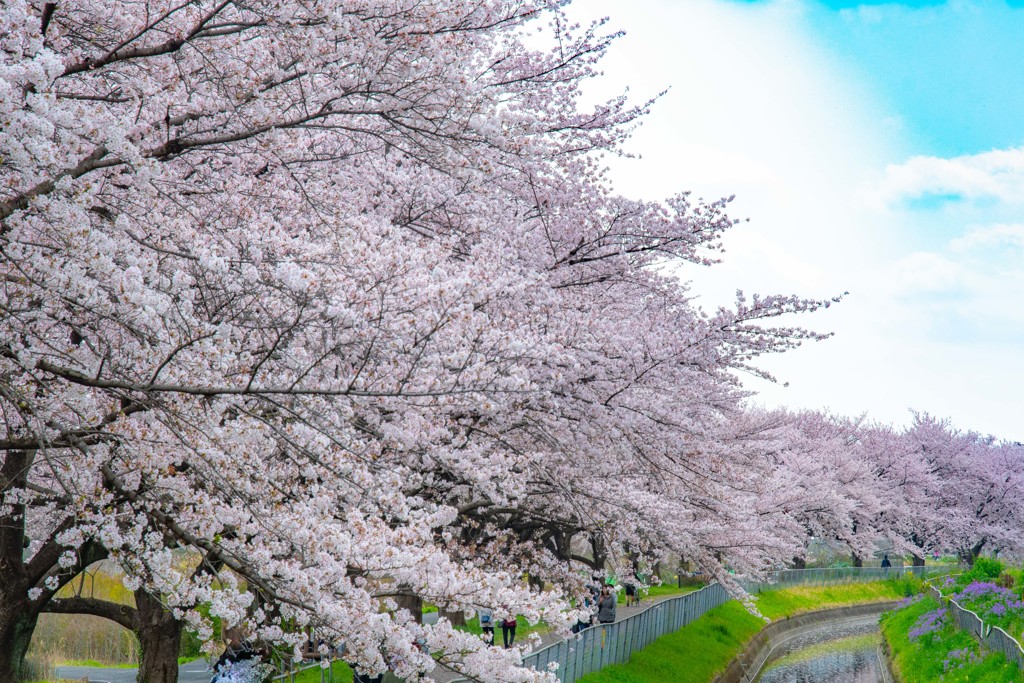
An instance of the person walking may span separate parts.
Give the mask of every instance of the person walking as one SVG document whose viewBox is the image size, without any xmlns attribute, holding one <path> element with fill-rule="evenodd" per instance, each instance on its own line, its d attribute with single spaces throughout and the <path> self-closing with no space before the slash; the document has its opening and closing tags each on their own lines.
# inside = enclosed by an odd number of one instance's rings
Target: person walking
<svg viewBox="0 0 1024 683">
<path fill-rule="evenodd" d="M 598 605 L 598 622 L 604 624 L 609 624 L 614 622 L 616 618 L 616 597 L 609 586 L 605 586 L 602 590 L 601 596 Z"/>
<path fill-rule="evenodd" d="M 885 554 L 882 561 L 881 562 L 881 567 L 884 568 L 891 568 L 892 564 L 890 560 L 889 559 L 887 554 Z"/>
<path fill-rule="evenodd" d="M 517 618 L 514 616 L 510 618 L 502 620 L 502 631 L 504 648 L 506 649 L 510 648 L 514 641 L 516 633 L 517 623 Z"/>
<path fill-rule="evenodd" d="M 637 584 L 632 580 L 630 580 L 625 583 L 625 593 L 627 601 L 627 606 L 634 606 L 639 604 L 639 593 Z"/>
<path fill-rule="evenodd" d="M 478 611 L 478 620 L 486 642 L 492 645 L 495 644 L 494 639 L 494 620 L 492 610 L 487 608 L 480 608 Z"/>
</svg>

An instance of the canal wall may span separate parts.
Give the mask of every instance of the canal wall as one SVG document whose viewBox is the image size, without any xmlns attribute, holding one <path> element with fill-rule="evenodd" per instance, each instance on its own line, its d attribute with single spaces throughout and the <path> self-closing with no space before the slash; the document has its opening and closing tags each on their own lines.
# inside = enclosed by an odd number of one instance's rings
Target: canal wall
<svg viewBox="0 0 1024 683">
<path fill-rule="evenodd" d="M 713 683 L 747 683 L 754 678 L 764 664 L 773 649 L 784 641 L 797 635 L 814 630 L 828 623 L 845 621 L 861 617 L 875 616 L 895 607 L 897 601 L 886 601 L 807 612 L 771 622 L 754 637 L 737 657 L 731 661 L 726 670 L 713 679 Z"/>
</svg>

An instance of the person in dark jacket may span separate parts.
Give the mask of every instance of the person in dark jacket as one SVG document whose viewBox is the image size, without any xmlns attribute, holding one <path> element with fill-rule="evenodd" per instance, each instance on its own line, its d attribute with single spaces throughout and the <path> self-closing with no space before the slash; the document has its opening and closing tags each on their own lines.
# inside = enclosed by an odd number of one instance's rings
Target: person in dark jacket
<svg viewBox="0 0 1024 683">
<path fill-rule="evenodd" d="M 492 610 L 485 608 L 479 608 L 478 611 L 479 622 L 485 641 L 492 645 L 496 644 L 494 640 L 494 620 Z"/>
<path fill-rule="evenodd" d="M 613 623 L 616 618 L 616 598 L 610 587 L 606 586 L 602 590 L 601 596 L 598 605 L 598 622 L 604 624 Z"/>
<path fill-rule="evenodd" d="M 224 628 L 225 650 L 213 666 L 214 675 L 210 683 L 256 683 L 264 678 L 264 673 L 261 666 L 261 653 L 245 635 L 239 627 Z"/>
<path fill-rule="evenodd" d="M 517 623 L 517 618 L 514 616 L 510 618 L 502 620 L 502 630 L 503 642 L 505 649 L 509 649 L 514 642 L 516 633 Z"/>
<path fill-rule="evenodd" d="M 881 567 L 884 568 L 891 568 L 892 564 L 890 560 L 889 559 L 887 554 L 885 554 L 881 563 Z"/>
</svg>

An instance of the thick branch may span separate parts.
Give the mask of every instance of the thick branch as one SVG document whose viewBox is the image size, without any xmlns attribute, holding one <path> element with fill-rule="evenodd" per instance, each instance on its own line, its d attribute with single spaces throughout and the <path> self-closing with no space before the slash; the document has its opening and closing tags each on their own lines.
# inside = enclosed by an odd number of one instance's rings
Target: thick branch
<svg viewBox="0 0 1024 683">
<path fill-rule="evenodd" d="M 86 614 L 101 617 L 115 622 L 129 630 L 139 630 L 138 611 L 134 608 L 128 605 L 110 602 L 93 598 L 76 597 L 51 599 L 43 608 L 42 612 L 69 614 Z"/>
</svg>

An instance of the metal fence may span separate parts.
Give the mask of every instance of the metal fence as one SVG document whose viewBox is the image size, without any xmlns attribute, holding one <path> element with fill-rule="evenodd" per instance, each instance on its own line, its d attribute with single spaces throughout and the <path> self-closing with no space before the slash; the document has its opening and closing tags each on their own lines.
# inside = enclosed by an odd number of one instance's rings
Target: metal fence
<svg viewBox="0 0 1024 683">
<path fill-rule="evenodd" d="M 938 588 L 933 585 L 929 588 L 941 605 L 946 604 L 953 615 L 958 627 L 969 632 L 983 645 L 989 650 L 1003 653 L 1009 661 L 1014 662 L 1020 669 L 1024 670 L 1024 646 L 1001 628 L 987 623 L 974 611 L 964 608 L 954 600 L 942 594 Z"/>
<path fill-rule="evenodd" d="M 690 594 L 661 601 L 633 616 L 611 624 L 600 624 L 589 627 L 570 639 L 557 642 L 524 658 L 524 666 L 540 670 L 549 670 L 557 663 L 556 673 L 562 683 L 572 683 L 585 675 L 610 665 L 628 662 L 633 652 L 648 646 L 660 636 L 677 630 L 690 623 L 710 610 L 727 602 L 731 598 L 720 584 L 713 584 Z"/>
<path fill-rule="evenodd" d="M 658 638 L 686 626 L 712 609 L 729 601 L 731 597 L 720 584 L 714 583 L 695 592 L 657 602 L 641 612 L 611 624 L 592 626 L 571 637 L 541 649 L 524 657 L 522 665 L 538 670 L 550 670 L 555 665 L 554 671 L 562 683 L 573 683 L 588 674 L 610 665 L 628 662 L 633 653 L 651 644 Z M 924 567 L 855 567 L 824 569 L 783 570 L 771 573 L 769 577 L 775 583 L 747 581 L 737 576 L 737 582 L 749 592 L 759 592 L 764 589 L 801 585 L 822 585 L 879 580 L 913 574 L 922 577 L 950 572 L 956 565 L 931 565 Z M 454 683 L 460 683 L 468 679 L 457 679 Z"/>
<path fill-rule="evenodd" d="M 905 574 L 912 574 L 920 578 L 948 573 L 956 569 L 958 565 L 928 565 L 922 566 L 867 567 L 822 568 L 783 570 L 772 571 L 768 574 L 765 581 L 752 581 L 740 578 L 738 582 L 748 593 L 758 593 L 765 589 L 773 590 L 794 585 L 825 585 L 843 583 L 876 581 L 899 577 Z"/>
</svg>

